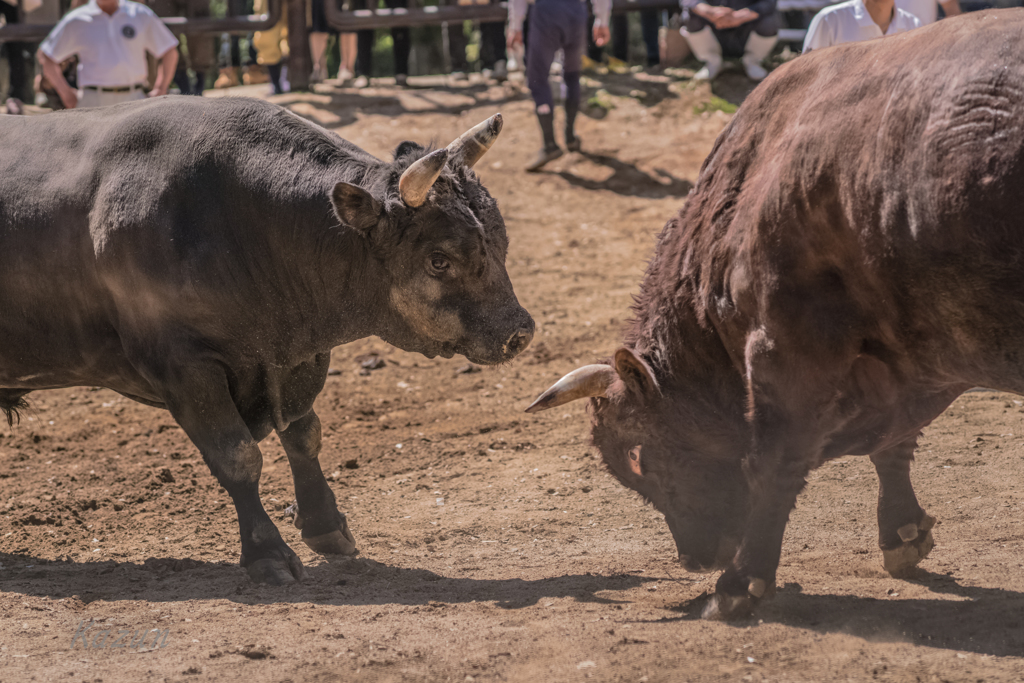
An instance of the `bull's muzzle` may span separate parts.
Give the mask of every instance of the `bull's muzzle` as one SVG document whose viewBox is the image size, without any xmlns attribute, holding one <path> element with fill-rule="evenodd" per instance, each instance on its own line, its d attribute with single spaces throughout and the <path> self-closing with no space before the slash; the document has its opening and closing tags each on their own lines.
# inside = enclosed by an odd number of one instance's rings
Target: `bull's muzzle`
<svg viewBox="0 0 1024 683">
<path fill-rule="evenodd" d="M 534 335 L 535 325 L 531 318 L 527 324 L 523 325 L 507 339 L 503 346 L 502 355 L 506 361 L 511 360 L 528 347 Z"/>
<path fill-rule="evenodd" d="M 680 563 L 686 571 L 694 573 L 708 573 L 726 568 L 731 562 L 737 551 L 738 544 L 734 539 L 722 538 L 719 542 L 717 550 L 714 557 L 699 558 L 689 555 L 679 554 L 678 559 Z"/>
</svg>

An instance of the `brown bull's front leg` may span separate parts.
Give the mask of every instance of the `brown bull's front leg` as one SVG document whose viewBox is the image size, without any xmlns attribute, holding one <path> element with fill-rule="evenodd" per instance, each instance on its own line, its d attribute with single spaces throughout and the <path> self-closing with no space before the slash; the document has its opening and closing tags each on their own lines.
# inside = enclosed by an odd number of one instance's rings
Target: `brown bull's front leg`
<svg viewBox="0 0 1024 683">
<path fill-rule="evenodd" d="M 879 491 L 877 511 L 879 534 L 879 545 L 883 554 L 883 566 L 894 577 L 905 576 L 928 555 L 935 543 L 931 531 L 936 521 L 919 504 L 913 489 L 910 477 L 910 469 L 917 443 L 916 437 L 870 456 L 879 478 Z"/>
<path fill-rule="evenodd" d="M 354 555 L 358 553 L 354 539 L 348 528 L 346 517 L 337 507 L 336 499 L 323 474 L 318 458 L 321 448 L 321 424 L 316 414 L 311 411 L 279 434 L 289 460 L 295 487 L 297 510 L 294 523 L 301 530 L 303 542 L 314 551 L 323 554 Z"/>
<path fill-rule="evenodd" d="M 279 585 L 301 580 L 303 573 L 301 561 L 282 539 L 278 530 L 263 507 L 259 495 L 259 484 L 262 467 L 262 455 L 256 441 L 232 400 L 227 379 L 222 367 L 215 363 L 172 368 L 161 373 L 160 382 L 165 404 L 201 453 L 217 480 L 232 498 L 236 508 L 241 540 L 241 563 L 254 581 Z"/>
<path fill-rule="evenodd" d="M 783 537 L 790 513 L 806 481 L 805 477 L 809 469 L 802 461 L 779 462 L 773 466 L 751 465 L 760 471 L 748 472 L 748 476 L 755 484 L 752 490 L 753 503 L 741 544 L 730 565 L 719 578 L 714 594 L 702 613 L 703 618 L 715 620 L 731 620 L 750 616 L 757 603 L 774 595 L 776 574 L 780 560 Z"/>
</svg>

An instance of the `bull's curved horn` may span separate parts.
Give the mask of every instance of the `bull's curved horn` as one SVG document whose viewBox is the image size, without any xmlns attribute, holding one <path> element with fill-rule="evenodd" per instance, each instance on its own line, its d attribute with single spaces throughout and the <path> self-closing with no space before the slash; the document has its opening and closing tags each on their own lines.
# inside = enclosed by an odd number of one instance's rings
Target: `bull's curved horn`
<svg viewBox="0 0 1024 683">
<path fill-rule="evenodd" d="M 498 113 L 467 131 L 447 147 L 451 158 L 458 158 L 460 153 L 463 163 L 468 167 L 472 168 L 475 164 L 488 150 L 493 144 L 502 128 L 503 122 L 502 115 Z"/>
<path fill-rule="evenodd" d="M 419 159 L 407 168 L 402 175 L 399 182 L 400 196 L 407 205 L 414 207 L 421 206 L 425 201 L 429 191 L 440 174 L 447 160 L 450 153 L 449 149 L 445 148 L 434 151 Z"/>
<path fill-rule="evenodd" d="M 527 414 L 556 407 L 577 399 L 591 397 L 606 397 L 607 390 L 618 375 L 612 366 L 601 364 L 594 364 L 581 367 L 567 374 L 536 399 L 526 410 Z"/>
</svg>

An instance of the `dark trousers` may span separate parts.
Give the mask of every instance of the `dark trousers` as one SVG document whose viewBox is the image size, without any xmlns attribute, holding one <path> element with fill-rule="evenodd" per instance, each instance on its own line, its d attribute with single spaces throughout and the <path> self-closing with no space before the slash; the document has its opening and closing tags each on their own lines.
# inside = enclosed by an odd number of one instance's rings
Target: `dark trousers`
<svg viewBox="0 0 1024 683">
<path fill-rule="evenodd" d="M 687 32 L 695 33 L 711 25 L 714 34 L 721 46 L 724 57 L 738 58 L 743 56 L 748 38 L 752 32 L 765 37 L 777 35 L 779 27 L 778 17 L 777 13 L 761 16 L 756 20 L 731 29 L 719 30 L 715 28 L 706 20 L 694 14 L 687 12 L 685 18 L 685 27 Z"/>
<path fill-rule="evenodd" d="M 449 52 L 452 72 L 465 72 L 469 70 L 469 67 L 466 55 L 466 49 L 468 42 L 464 33 L 464 29 L 463 22 L 448 22 L 446 26 L 448 37 Z"/>
<path fill-rule="evenodd" d="M 661 25 L 661 12 L 657 10 L 642 10 L 640 14 L 642 39 L 645 45 L 646 57 L 648 66 L 657 65 L 660 61 L 658 37 L 658 32 Z M 611 47 L 613 56 L 623 61 L 628 61 L 628 46 L 629 42 L 628 27 L 628 13 L 612 14 L 610 27 L 612 35 Z M 597 46 L 593 41 L 592 36 L 593 17 L 591 16 L 588 29 L 588 56 L 599 63 L 602 59 L 603 48 Z"/>
<path fill-rule="evenodd" d="M 538 0 L 530 11 L 529 40 L 527 44 L 526 63 L 527 82 L 539 114 L 550 112 L 553 105 L 553 99 L 548 80 L 551 66 L 556 52 L 561 48 L 564 52 L 563 78 L 568 91 L 568 98 L 579 98 L 579 77 L 581 70 L 581 58 L 586 45 L 587 8 L 580 0 Z"/>
<path fill-rule="evenodd" d="M 220 68 L 241 67 L 243 63 L 240 48 L 240 35 L 231 35 L 229 39 L 230 47 L 228 51 L 227 60 L 223 60 L 223 44 L 219 43 L 217 52 L 222 57 L 218 59 Z M 253 9 L 253 0 L 227 0 L 227 15 L 232 17 L 250 15 Z M 250 43 L 248 63 L 256 64 L 255 51 L 251 44 L 251 33 L 249 37 Z"/>
<path fill-rule="evenodd" d="M 0 92 L 0 106 L 9 97 L 14 97 L 26 102 L 32 102 L 34 98 L 32 82 L 34 77 L 32 58 L 37 45 L 33 43 L 12 42 L 0 43 L 0 48 L 6 55 L 8 61 L 10 86 L 9 93 Z M 18 23 L 18 9 L 5 2 L 0 2 L 0 13 L 6 20 L 8 24 Z"/>
<path fill-rule="evenodd" d="M 506 45 L 505 22 L 489 22 L 480 24 L 481 34 L 481 46 L 480 55 L 483 69 L 493 69 L 496 63 L 501 60 L 506 60 Z"/>
<path fill-rule="evenodd" d="M 391 33 L 393 41 L 393 51 L 396 75 L 408 75 L 408 61 L 411 48 L 411 40 L 409 28 L 392 28 Z M 355 66 L 356 75 L 370 78 L 372 70 L 372 56 L 375 30 L 359 30 L 357 34 L 357 58 Z M 378 0 L 354 0 L 352 9 L 368 9 L 376 9 Z M 387 8 L 408 7 L 408 0 L 385 0 Z"/>
</svg>

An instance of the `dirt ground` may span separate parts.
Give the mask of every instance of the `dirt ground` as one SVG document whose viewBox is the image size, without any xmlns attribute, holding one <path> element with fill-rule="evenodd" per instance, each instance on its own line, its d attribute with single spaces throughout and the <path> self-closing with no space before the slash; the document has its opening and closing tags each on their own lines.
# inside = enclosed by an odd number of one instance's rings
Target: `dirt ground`
<svg viewBox="0 0 1024 683">
<path fill-rule="evenodd" d="M 660 227 L 681 206 L 705 155 L 731 115 L 717 110 L 709 91 L 672 76 L 592 75 L 587 85 L 615 106 L 602 118 L 582 117 L 580 131 L 587 154 L 568 155 L 537 176 L 520 171 L 539 144 L 529 101 L 517 86 L 492 86 L 336 89 L 273 98 L 381 156 L 403 139 L 444 143 L 499 109 L 507 121 L 500 140 L 477 168 L 502 208 L 511 240 L 508 268 L 520 300 L 538 322 L 533 345 L 510 366 L 476 369 L 461 358 L 431 361 L 369 339 L 334 350 L 333 373 L 316 407 L 326 429 L 322 463 L 362 550 L 359 558 L 329 561 L 304 547 L 285 510 L 294 498 L 287 460 L 276 436 L 264 442 L 263 502 L 308 569 L 305 583 L 287 587 L 252 586 L 241 567 L 234 509 L 171 416 L 104 390 L 81 388 L 35 393 L 20 426 L 0 430 L 0 681 L 492 681 L 1018 681 L 1024 678 L 1024 527 L 1024 405 L 1018 397 L 988 392 L 967 393 L 925 432 L 914 476 L 921 503 L 939 519 L 934 550 L 914 580 L 894 580 L 883 572 L 876 544 L 875 477 L 867 458 L 846 457 L 814 472 L 788 527 L 775 597 L 752 620 L 733 624 L 702 622 L 699 609 L 716 576 L 688 574 L 674 562 L 674 545 L 662 517 L 606 475 L 588 444 L 588 422 L 582 401 L 530 417 L 522 411 L 534 397 L 567 370 L 610 354 Z M 74 632 L 92 619 L 91 633 L 160 629 L 163 647 L 85 648 Z M 736 74 L 724 78 L 719 95 L 738 102 L 747 87 Z M 384 367 L 363 371 L 360 360 L 377 353 Z"/>
</svg>

